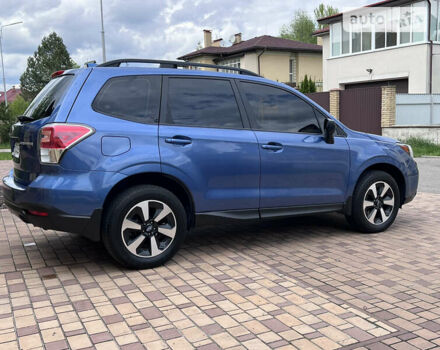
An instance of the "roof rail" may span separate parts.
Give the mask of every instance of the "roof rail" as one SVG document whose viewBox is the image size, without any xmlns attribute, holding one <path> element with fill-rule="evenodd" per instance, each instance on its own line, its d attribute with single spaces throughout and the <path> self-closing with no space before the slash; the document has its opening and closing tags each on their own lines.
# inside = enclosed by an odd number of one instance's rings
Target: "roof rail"
<svg viewBox="0 0 440 350">
<path fill-rule="evenodd" d="M 255 73 L 248 70 L 232 67 L 218 65 L 180 61 L 159 60 L 155 59 L 117 59 L 100 64 L 96 67 L 119 67 L 121 63 L 154 63 L 159 64 L 159 68 L 167 68 L 190 67 L 196 67 L 213 68 L 219 71 L 220 69 L 239 72 L 237 73 L 241 74 L 255 76 L 260 76 Z"/>
</svg>

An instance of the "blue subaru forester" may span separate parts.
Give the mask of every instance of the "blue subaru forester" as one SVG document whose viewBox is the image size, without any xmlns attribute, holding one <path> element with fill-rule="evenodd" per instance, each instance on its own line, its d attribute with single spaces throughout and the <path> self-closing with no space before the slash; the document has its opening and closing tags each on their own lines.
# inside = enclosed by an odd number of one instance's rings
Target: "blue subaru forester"
<svg viewBox="0 0 440 350">
<path fill-rule="evenodd" d="M 175 68 L 185 66 L 204 67 L 208 65 L 165 61 L 127 59 L 108 62 L 99 66 L 57 72 L 12 128 L 11 141 L 14 169 L 3 180 L 4 200 L 11 211 L 27 222 L 43 228 L 79 233 L 94 241 L 102 240 L 109 253 L 123 265 L 135 268 L 154 267 L 170 259 L 182 243 L 188 230 L 197 225 L 217 222 L 222 219 L 253 220 L 337 211 L 343 213 L 354 228 L 367 233 L 383 231 L 393 223 L 400 207 L 415 198 L 418 182 L 418 170 L 410 147 L 391 139 L 350 130 L 305 96 L 288 86 L 259 77 L 250 72 L 230 67 L 209 66 L 211 71 Z M 159 67 L 120 67 L 121 63 L 132 62 L 160 63 Z M 242 74 L 215 72 L 224 69 Z"/>
</svg>

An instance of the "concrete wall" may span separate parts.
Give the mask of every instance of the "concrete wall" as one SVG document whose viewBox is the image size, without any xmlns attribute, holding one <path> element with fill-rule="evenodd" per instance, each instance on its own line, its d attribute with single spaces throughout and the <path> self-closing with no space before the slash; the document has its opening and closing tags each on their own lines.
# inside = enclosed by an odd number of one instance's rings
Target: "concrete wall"
<svg viewBox="0 0 440 350">
<path fill-rule="evenodd" d="M 278 52 L 271 51 L 263 53 L 260 57 L 260 74 L 266 78 L 282 82 L 289 82 L 289 63 L 292 53 L 288 52 Z M 322 55 L 319 53 L 304 53 L 300 52 L 296 54 L 297 60 L 297 66 L 296 70 L 297 74 L 297 84 L 302 81 L 305 75 L 311 76 L 313 80 L 322 82 Z"/>
<path fill-rule="evenodd" d="M 322 55 L 313 53 L 298 53 L 297 58 L 297 76 L 298 82 L 302 81 L 305 75 L 309 76 L 316 82 L 323 82 L 322 65 Z"/>
<path fill-rule="evenodd" d="M 440 145 L 440 126 L 425 127 L 403 126 L 395 126 L 391 127 L 382 128 L 382 135 L 403 141 L 411 137 L 420 138 L 433 142 Z"/>
<path fill-rule="evenodd" d="M 253 52 L 245 54 L 240 60 L 241 68 L 249 70 L 253 72 L 258 73 L 258 64 L 257 53 Z"/>
<path fill-rule="evenodd" d="M 189 62 L 196 63 L 211 64 L 215 64 L 214 60 L 215 58 L 215 56 L 202 56 L 189 60 Z M 204 70 L 216 71 L 216 69 L 206 68 L 200 68 Z"/>
<path fill-rule="evenodd" d="M 269 79 L 281 82 L 289 82 L 289 64 L 290 57 L 295 53 L 283 51 L 265 51 L 260 57 L 260 75 Z M 322 82 L 322 55 L 319 53 L 297 53 L 297 83 L 303 80 L 305 74 L 306 74 L 316 81 Z M 258 55 L 262 51 L 245 53 L 241 58 L 240 64 L 242 68 L 258 73 Z M 202 56 L 191 60 L 190 62 L 214 64 L 214 60 L 215 56 Z"/>
<path fill-rule="evenodd" d="M 324 91 L 326 91 L 337 88 L 344 88 L 344 84 L 351 83 L 358 83 L 379 80 L 384 80 L 408 78 L 409 86 L 408 84 L 409 93 L 428 93 L 428 74 L 429 70 L 428 63 L 429 44 L 421 44 L 380 50 L 367 53 L 354 54 L 343 57 L 330 58 L 330 45 L 329 34 L 323 37 L 323 61 Z M 437 77 L 440 75 L 440 56 L 434 56 L 439 62 L 437 65 Z M 373 69 L 371 76 L 365 69 Z M 440 78 L 438 78 L 436 84 L 440 84 Z"/>
<path fill-rule="evenodd" d="M 280 82 L 289 82 L 289 62 L 291 54 L 290 52 L 281 52 L 265 51 L 260 57 L 260 75 L 266 78 Z"/>
</svg>

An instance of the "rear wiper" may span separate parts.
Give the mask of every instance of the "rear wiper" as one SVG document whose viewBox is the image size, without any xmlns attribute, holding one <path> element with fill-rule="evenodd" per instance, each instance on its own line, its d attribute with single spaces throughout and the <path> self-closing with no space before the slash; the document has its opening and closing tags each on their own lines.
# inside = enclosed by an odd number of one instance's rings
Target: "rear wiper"
<svg viewBox="0 0 440 350">
<path fill-rule="evenodd" d="M 21 122 L 23 123 L 30 122 L 34 120 L 32 117 L 24 115 L 19 115 L 17 119 Z"/>
</svg>

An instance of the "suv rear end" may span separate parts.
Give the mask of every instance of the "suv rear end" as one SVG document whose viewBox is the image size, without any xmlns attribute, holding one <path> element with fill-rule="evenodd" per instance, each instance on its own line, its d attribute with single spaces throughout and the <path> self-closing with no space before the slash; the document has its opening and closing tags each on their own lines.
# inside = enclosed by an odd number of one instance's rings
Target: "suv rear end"
<svg viewBox="0 0 440 350">
<path fill-rule="evenodd" d="M 5 203 L 13 212 L 25 221 L 40 227 L 63 230 L 67 228 L 72 232 L 82 233 L 90 223 L 89 218 L 69 214 L 69 208 L 71 201 L 64 196 L 64 191 L 73 184 L 74 176 L 70 180 L 68 175 L 59 163 L 62 153 L 84 138 L 89 136 L 95 131 L 91 128 L 80 125 L 73 125 L 65 123 L 69 113 L 83 85 L 90 73 L 91 69 L 77 69 L 79 70 L 59 71 L 54 73 L 51 80 L 32 102 L 26 112 L 12 128 L 11 133 L 11 147 L 13 162 L 13 168 L 8 176 L 3 179 L 3 190 Z"/>
</svg>

